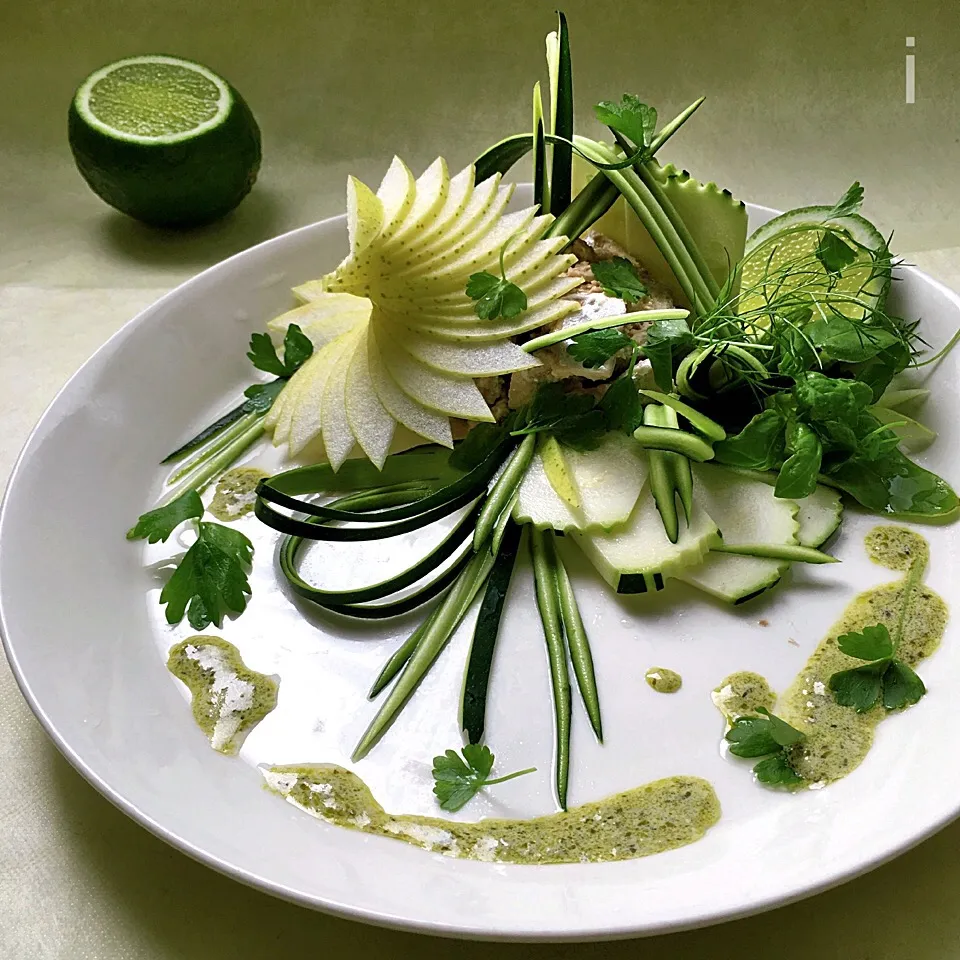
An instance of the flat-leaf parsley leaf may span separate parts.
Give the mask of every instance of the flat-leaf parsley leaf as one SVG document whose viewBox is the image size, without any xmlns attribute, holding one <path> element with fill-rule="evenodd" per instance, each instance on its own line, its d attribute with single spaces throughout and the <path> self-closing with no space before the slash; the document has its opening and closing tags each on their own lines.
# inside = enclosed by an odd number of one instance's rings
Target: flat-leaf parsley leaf
<svg viewBox="0 0 960 960">
<path fill-rule="evenodd" d="M 433 758 L 434 792 L 442 809 L 453 812 L 459 810 L 484 786 L 500 783 L 534 772 L 537 768 L 530 768 L 493 779 L 489 777 L 495 758 L 487 746 L 482 744 L 470 744 L 462 748 L 462 757 L 449 748 L 443 755 Z"/>
<path fill-rule="evenodd" d="M 202 517 L 204 509 L 200 496 L 195 490 L 190 490 L 166 505 L 147 512 L 140 516 L 137 523 L 126 535 L 128 540 L 147 539 L 150 544 L 160 541 L 166 541 L 176 528 L 185 521 Z"/>
<path fill-rule="evenodd" d="M 591 264 L 591 270 L 594 277 L 608 296 L 619 298 L 628 303 L 637 302 L 647 294 L 647 288 L 640 278 L 636 266 L 629 260 L 622 257 L 615 257 L 609 260 L 604 260 Z"/>
</svg>

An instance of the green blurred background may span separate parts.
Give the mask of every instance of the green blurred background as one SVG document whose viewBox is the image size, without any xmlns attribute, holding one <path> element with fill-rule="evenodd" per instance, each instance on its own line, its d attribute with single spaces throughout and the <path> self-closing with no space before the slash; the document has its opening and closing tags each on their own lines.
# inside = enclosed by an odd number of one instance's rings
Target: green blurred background
<svg viewBox="0 0 960 960">
<path fill-rule="evenodd" d="M 550 2 L 450 2 L 191 0 L 6 0 L 0 4 L 0 377 L 0 484 L 31 425 L 63 380 L 114 330 L 163 291 L 226 255 L 298 225 L 341 212 L 347 172 L 376 183 L 394 152 L 417 170 L 442 153 L 455 170 L 489 144 L 528 123 L 530 87 L 543 73 L 543 36 L 555 23 Z M 955 2 L 839 4 L 832 0 L 754 3 L 571 1 L 565 7 L 572 29 L 576 100 L 584 130 L 600 131 L 589 118 L 590 104 L 630 90 L 670 116 L 701 93 L 709 99 L 664 156 L 747 199 L 779 207 L 832 201 L 856 178 L 866 186 L 865 212 L 895 236 L 894 247 L 956 286 L 960 281 L 960 123 L 960 9 Z M 608 957 L 799 958 L 895 960 L 960 957 L 960 827 L 953 826 L 893 864 L 827 895 L 755 919 L 638 944 L 563 946 L 457 945 L 335 921 L 270 899 L 201 868 L 129 822 L 74 774 L 46 740 L 0 665 L 0 956 L 14 958 L 230 958 L 258 960 L 273 952 L 312 955 L 339 949 L 358 957 Z M 66 142 L 65 116 L 74 88 L 90 71 L 121 56 L 166 52 L 201 61 L 226 76 L 246 97 L 262 127 L 264 159 L 259 183 L 237 211 L 219 224 L 187 234 L 151 231 L 108 209 L 90 192 L 75 171 Z M 916 37 L 916 103 L 904 103 L 905 37 Z"/>
</svg>

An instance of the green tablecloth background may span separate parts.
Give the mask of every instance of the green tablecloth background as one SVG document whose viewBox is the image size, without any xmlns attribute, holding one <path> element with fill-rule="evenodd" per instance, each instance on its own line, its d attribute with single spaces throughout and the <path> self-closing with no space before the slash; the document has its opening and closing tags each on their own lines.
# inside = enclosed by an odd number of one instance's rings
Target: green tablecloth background
<svg viewBox="0 0 960 960">
<path fill-rule="evenodd" d="M 447 2 L 208 0 L 4 0 L 0 13 L 0 484 L 34 422 L 63 381 L 111 332 L 168 288 L 227 255 L 297 225 L 341 212 L 347 171 L 375 183 L 394 152 L 418 169 L 442 152 L 455 170 L 491 142 L 527 123 L 530 85 L 542 72 L 542 37 L 553 21 L 551 3 Z M 867 186 L 867 210 L 886 231 L 896 227 L 895 247 L 954 287 L 960 287 L 960 124 L 960 17 L 955 3 L 713 2 L 644 3 L 570 0 L 577 101 L 582 116 L 593 102 L 632 90 L 670 114 L 704 92 L 709 102 L 669 150 L 671 159 L 753 201 L 782 207 L 833 200 L 857 177 Z M 336 949 L 355 957 L 651 958 L 914 960 L 960 958 L 960 826 L 954 826 L 868 877 L 808 901 L 725 926 L 636 943 L 555 946 L 459 945 L 339 921 L 277 901 L 212 873 L 150 836 L 101 799 L 59 756 L 25 706 L 5 665 L 0 666 L 0 956 L 7 959 L 259 960 L 270 955 L 322 956 Z M 187 235 L 151 232 L 107 209 L 81 183 L 66 148 L 65 113 L 73 88 L 90 70 L 127 54 L 162 51 L 198 59 L 226 75 L 246 96 L 263 127 L 265 164 L 256 190 L 235 214 L 218 225 Z M 916 104 L 904 104 L 905 36 L 916 36 Z M 930 762 L 957 762 L 955 752 Z"/>
</svg>

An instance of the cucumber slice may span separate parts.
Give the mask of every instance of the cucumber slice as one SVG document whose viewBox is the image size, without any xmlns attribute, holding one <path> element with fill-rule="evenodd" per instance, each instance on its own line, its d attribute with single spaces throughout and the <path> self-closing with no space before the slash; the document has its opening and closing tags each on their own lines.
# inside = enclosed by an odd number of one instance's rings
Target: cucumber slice
<svg viewBox="0 0 960 960">
<path fill-rule="evenodd" d="M 762 481 L 747 478 L 718 466 L 694 464 L 695 489 L 699 492 L 708 512 L 717 522 L 725 542 L 733 544 L 742 543 L 797 544 L 799 527 L 797 519 L 798 507 L 794 501 L 775 498 L 772 487 Z M 789 562 L 734 555 L 711 553 L 702 564 L 680 574 L 679 579 L 717 598 L 734 604 L 745 602 L 775 585 L 789 566 Z"/>
<path fill-rule="evenodd" d="M 821 546 L 838 528 L 841 522 L 843 509 L 840 493 L 832 488 L 820 485 L 808 496 L 797 501 L 799 509 L 797 516 L 799 525 L 798 540 L 801 545 L 816 548 Z"/>
<path fill-rule="evenodd" d="M 572 537 L 605 580 L 619 593 L 638 593 L 660 590 L 668 578 L 678 576 L 686 569 L 700 564 L 710 548 L 720 542 L 718 527 L 707 511 L 703 495 L 695 485 L 691 525 L 682 524 L 677 543 L 671 543 L 665 533 L 649 484 L 645 484 L 639 500 L 626 526 L 612 533 L 589 534 L 573 531 Z"/>
<path fill-rule="evenodd" d="M 513 516 L 517 523 L 531 523 L 538 529 L 597 531 L 610 530 L 626 522 L 634 509 L 646 479 L 647 465 L 643 450 L 625 435 L 610 432 L 596 450 L 580 452 L 568 448 L 564 450 L 564 458 L 580 497 L 580 511 L 575 511 L 555 492 L 539 452 L 535 455 L 520 486 Z"/>
</svg>

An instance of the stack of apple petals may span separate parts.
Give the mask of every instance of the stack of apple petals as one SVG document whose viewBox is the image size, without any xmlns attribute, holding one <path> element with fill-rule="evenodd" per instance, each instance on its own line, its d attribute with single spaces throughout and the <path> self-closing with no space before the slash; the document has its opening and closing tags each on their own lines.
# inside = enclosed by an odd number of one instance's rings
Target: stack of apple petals
<svg viewBox="0 0 960 960">
<path fill-rule="evenodd" d="M 511 338 L 557 321 L 578 308 L 575 302 L 560 299 L 581 282 L 563 275 L 575 257 L 560 254 L 567 238 L 540 239 L 553 218 L 536 215 L 536 207 L 506 213 L 513 189 L 495 176 L 475 185 L 473 165 L 450 178 L 445 161 L 439 158 L 416 180 L 402 161 L 395 157 L 376 194 L 354 177 L 348 179 L 347 210 L 350 253 L 333 273 L 294 289 L 302 305 L 267 324 L 278 339 L 293 322 L 313 341 L 315 351 L 280 394 L 265 421 L 277 445 L 286 443 L 295 455 L 320 435 L 330 463 L 336 470 L 356 446 L 379 468 L 389 453 L 397 424 L 434 443 L 452 447 L 450 416 L 478 422 L 494 419 L 473 378 L 513 373 L 539 364 Z M 470 276 L 481 271 L 500 275 L 501 259 L 505 276 L 527 294 L 527 308 L 516 317 L 481 320 L 465 290 Z"/>
</svg>

